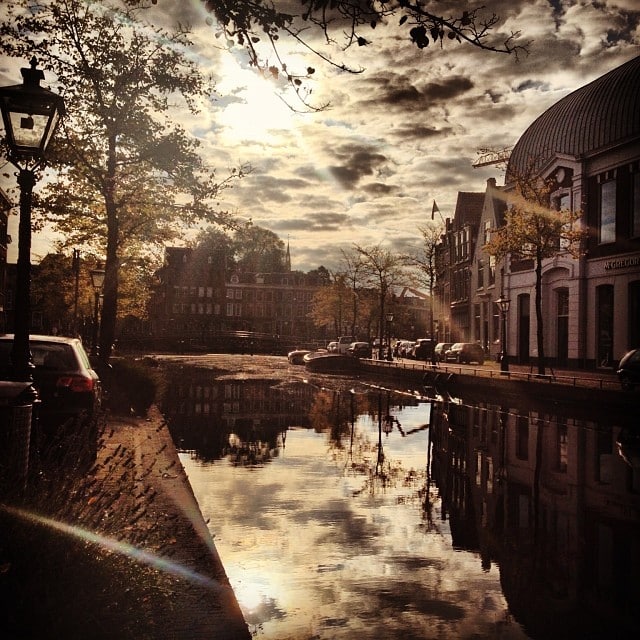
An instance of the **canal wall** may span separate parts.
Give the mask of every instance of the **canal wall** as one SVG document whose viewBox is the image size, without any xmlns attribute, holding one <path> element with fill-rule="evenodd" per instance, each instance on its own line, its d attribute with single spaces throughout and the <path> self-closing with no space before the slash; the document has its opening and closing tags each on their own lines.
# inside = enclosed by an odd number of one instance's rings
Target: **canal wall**
<svg viewBox="0 0 640 640">
<path fill-rule="evenodd" d="M 471 401 L 505 405 L 513 408 L 522 407 L 528 410 L 551 411 L 560 414 L 566 412 L 577 418 L 589 419 L 593 417 L 594 410 L 606 410 L 608 416 L 626 421 L 637 415 L 640 404 L 640 393 L 636 391 L 623 391 L 614 375 L 595 372 L 566 372 L 540 376 L 530 372 L 514 370 L 505 375 L 498 370 L 484 368 L 437 366 L 363 360 L 361 369 L 364 374 L 398 384 L 425 394 L 459 398 Z"/>
</svg>

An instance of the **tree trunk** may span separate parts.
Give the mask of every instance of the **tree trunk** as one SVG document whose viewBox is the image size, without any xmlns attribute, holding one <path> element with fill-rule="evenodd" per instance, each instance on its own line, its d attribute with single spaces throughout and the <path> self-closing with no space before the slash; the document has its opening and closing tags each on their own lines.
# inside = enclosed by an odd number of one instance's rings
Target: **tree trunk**
<svg viewBox="0 0 640 640">
<path fill-rule="evenodd" d="M 119 224 L 115 199 L 116 147 L 115 135 L 109 139 L 109 155 L 107 165 L 107 175 L 104 192 L 107 221 L 107 239 L 103 306 L 100 327 L 100 340 L 99 359 L 101 364 L 106 367 L 108 365 L 115 339 L 116 329 L 118 288 L 118 246 Z"/>
<path fill-rule="evenodd" d="M 536 259 L 535 276 L 536 276 L 535 291 L 536 329 L 538 356 L 538 374 L 543 375 L 545 374 L 544 332 L 543 327 L 542 302 L 542 259 L 539 255 Z"/>
</svg>

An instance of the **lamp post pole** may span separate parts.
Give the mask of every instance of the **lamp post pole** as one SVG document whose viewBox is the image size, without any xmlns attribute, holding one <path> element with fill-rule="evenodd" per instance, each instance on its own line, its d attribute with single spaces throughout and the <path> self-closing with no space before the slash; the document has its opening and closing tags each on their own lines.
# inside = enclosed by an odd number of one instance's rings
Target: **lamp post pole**
<svg viewBox="0 0 640 640">
<path fill-rule="evenodd" d="M 388 361 L 392 361 L 391 338 L 391 325 L 393 321 L 394 317 L 393 313 L 386 313 L 387 337 L 387 353 L 386 358 Z"/>
<path fill-rule="evenodd" d="M 510 304 L 510 300 L 502 294 L 496 302 L 500 308 L 502 324 L 501 325 L 501 341 L 500 364 L 501 373 L 506 373 L 509 371 L 509 367 L 507 347 L 507 316 Z"/>
<path fill-rule="evenodd" d="M 14 339 L 11 356 L 13 366 L 14 380 L 32 382 L 32 367 L 29 340 L 31 308 L 30 303 L 31 265 L 30 257 L 31 249 L 31 217 L 32 191 L 36 181 L 34 172 L 29 169 L 21 168 L 18 175 L 18 182 L 20 189 L 20 202 L 17 264 L 14 325 Z"/>
<path fill-rule="evenodd" d="M 78 310 L 79 288 L 80 257 L 80 249 L 73 249 L 72 266 L 74 277 L 74 304 L 73 327 L 73 335 L 78 336 Z"/>
<path fill-rule="evenodd" d="M 94 291 L 94 311 L 93 324 L 92 341 L 91 356 L 97 358 L 99 354 L 99 304 L 105 277 L 105 272 L 99 263 L 96 268 L 91 270 L 90 273 L 92 284 Z"/>
<path fill-rule="evenodd" d="M 18 169 L 18 185 L 20 189 L 19 237 L 14 320 L 14 337 L 11 353 L 12 380 L 13 408 L 9 424 L 10 441 L 7 450 L 13 452 L 9 464 L 9 477 L 15 473 L 17 491 L 21 493 L 26 489 L 29 464 L 33 409 L 38 394 L 33 386 L 31 353 L 29 341 L 31 312 L 30 298 L 31 292 L 31 219 L 32 195 L 38 169 L 44 164 L 47 149 L 64 109 L 63 98 L 39 85 L 44 76 L 43 71 L 36 69 L 37 61 L 34 56 L 31 61 L 31 68 L 21 68 L 22 84 L 0 87 L 0 108 L 4 129 L 8 161 Z"/>
<path fill-rule="evenodd" d="M 32 193 L 36 180 L 36 172 L 44 162 L 47 149 L 60 119 L 64 112 L 64 102 L 60 96 L 40 86 L 40 81 L 44 79 L 44 72 L 36 68 L 37 62 L 35 57 L 30 60 L 31 68 L 21 68 L 23 84 L 0 87 L 0 108 L 5 131 L 5 140 L 9 151 L 7 159 L 18 169 L 18 183 L 20 190 L 19 240 L 15 307 L 14 338 L 11 355 L 14 381 L 32 382 L 30 346 L 29 342 L 30 323 L 31 241 L 31 217 Z"/>
</svg>

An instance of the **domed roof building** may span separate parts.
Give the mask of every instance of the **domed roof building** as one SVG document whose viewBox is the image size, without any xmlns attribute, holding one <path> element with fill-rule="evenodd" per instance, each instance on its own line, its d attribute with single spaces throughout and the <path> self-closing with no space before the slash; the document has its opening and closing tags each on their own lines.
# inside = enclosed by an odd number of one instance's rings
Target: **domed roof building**
<svg viewBox="0 0 640 640">
<path fill-rule="evenodd" d="M 560 248 L 555 256 L 544 261 L 542 271 L 542 304 L 544 331 L 544 355 L 549 365 L 579 367 L 614 367 L 625 352 L 640 345 L 640 57 L 636 57 L 563 98 L 540 115 L 522 135 L 512 150 L 507 167 L 505 189 L 509 190 L 513 177 L 531 175 L 553 180 L 552 208 L 582 211 L 582 222 L 588 232 L 583 255 L 577 259 Z M 505 264 L 503 286 L 511 301 L 508 318 L 508 355 L 519 362 L 536 361 L 537 355 L 534 265 L 512 260 Z"/>
<path fill-rule="evenodd" d="M 586 160 L 608 151 L 612 148 L 637 143 L 640 135 L 640 55 L 610 72 L 573 92 L 553 105 L 533 122 L 520 138 L 510 154 L 508 172 L 524 172 L 533 166 L 538 170 L 558 155 L 565 155 Z"/>
</svg>

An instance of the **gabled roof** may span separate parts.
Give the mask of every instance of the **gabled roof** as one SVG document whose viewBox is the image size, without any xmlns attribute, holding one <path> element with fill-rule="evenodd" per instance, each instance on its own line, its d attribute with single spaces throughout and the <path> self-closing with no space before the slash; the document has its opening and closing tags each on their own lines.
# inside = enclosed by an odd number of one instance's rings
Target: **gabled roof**
<svg viewBox="0 0 640 640">
<path fill-rule="evenodd" d="M 480 220 L 485 196 L 483 192 L 478 193 L 474 192 L 458 192 L 458 194 L 453 222 L 454 228 L 460 228 L 467 225 L 477 226 Z"/>
</svg>

